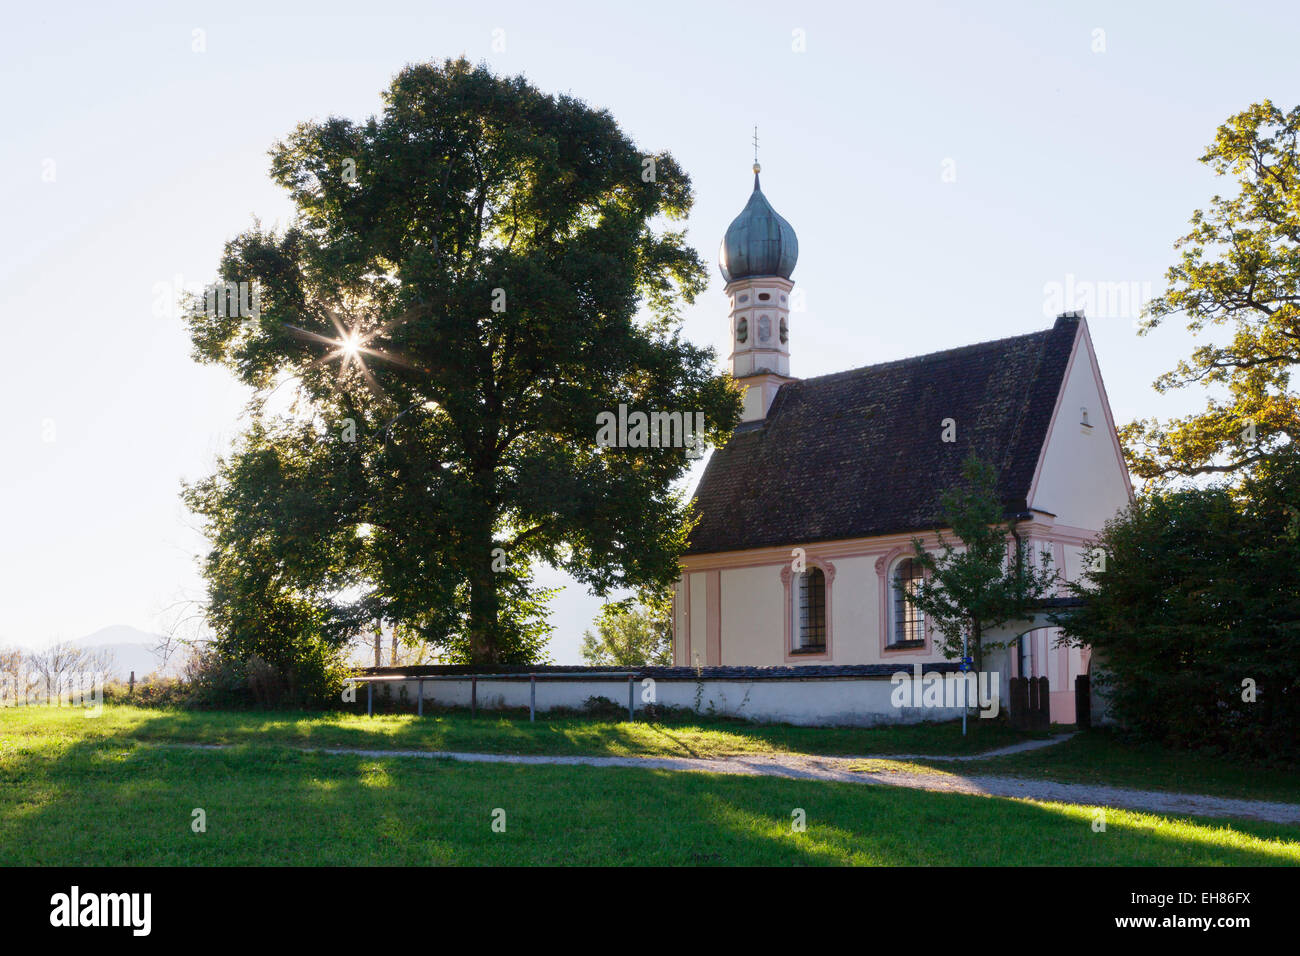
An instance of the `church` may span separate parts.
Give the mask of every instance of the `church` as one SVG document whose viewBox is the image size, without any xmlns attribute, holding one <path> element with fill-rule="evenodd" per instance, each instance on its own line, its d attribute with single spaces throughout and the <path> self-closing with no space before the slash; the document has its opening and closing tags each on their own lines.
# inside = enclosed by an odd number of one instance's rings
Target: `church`
<svg viewBox="0 0 1300 956">
<path fill-rule="evenodd" d="M 921 580 L 922 568 L 913 560 L 912 538 L 937 547 L 941 495 L 959 483 L 961 464 L 972 452 L 995 465 L 1006 512 L 1030 555 L 1047 550 L 1064 581 L 1080 577 L 1083 551 L 1106 522 L 1132 500 L 1133 493 L 1085 318 L 1081 313 L 1060 314 L 1050 328 L 806 379 L 791 376 L 790 352 L 800 333 L 790 309 L 798 251 L 796 232 L 762 194 L 756 162 L 751 198 L 726 231 L 719 254 L 731 329 L 731 373 L 744 389 L 742 420 L 729 441 L 712 454 L 693 498 L 700 519 L 693 529 L 673 598 L 673 659 L 680 667 L 807 668 L 824 675 L 839 667 L 886 672 L 945 662 L 931 625 L 904 597 Z M 986 668 L 1011 676 L 1048 677 L 1052 721 L 1074 722 L 1074 678 L 1088 671 L 1088 650 L 1055 647 L 1057 629 L 1020 624 L 987 635 L 987 641 L 1009 640 L 1008 649 L 986 653 Z"/>
</svg>

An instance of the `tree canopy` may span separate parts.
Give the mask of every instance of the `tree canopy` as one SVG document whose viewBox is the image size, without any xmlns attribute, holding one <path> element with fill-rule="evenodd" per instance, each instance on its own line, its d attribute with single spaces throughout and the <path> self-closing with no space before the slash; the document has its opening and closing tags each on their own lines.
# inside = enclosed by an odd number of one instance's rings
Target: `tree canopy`
<svg viewBox="0 0 1300 956">
<path fill-rule="evenodd" d="M 681 339 L 679 312 L 707 283 L 702 260 L 672 223 L 687 216 L 693 200 L 689 179 L 669 153 L 639 150 L 609 114 L 570 97 L 542 94 L 521 77 L 501 78 L 462 59 L 407 67 L 390 84 L 382 114 L 359 124 L 340 118 L 302 125 L 271 150 L 272 176 L 291 193 L 299 215 L 283 232 L 253 228 L 228 243 L 219 269 L 222 282 L 256 284 L 254 315 L 195 300 L 187 318 L 197 359 L 223 365 L 258 391 L 249 428 L 212 477 L 187 488 L 187 501 L 206 521 L 214 545 L 206 565 L 219 633 L 259 627 L 271 605 L 289 629 L 306 629 L 334 642 L 376 620 L 402 624 L 455 658 L 482 664 L 533 661 L 545 637 L 544 594 L 532 585 L 531 570 L 541 561 L 562 568 L 596 592 L 663 584 L 674 578 L 692 518 L 678 481 L 690 463 L 682 447 L 603 447 L 596 441 L 598 415 L 619 408 L 703 413 L 709 443 L 724 441 L 739 416 L 739 393 L 727 377 L 713 372 L 713 353 Z M 264 399 L 279 387 L 293 394 L 288 414 L 271 415 Z"/>
<path fill-rule="evenodd" d="M 1168 270 L 1168 291 L 1148 304 L 1140 334 L 1149 334 L 1170 314 L 1186 314 L 1189 329 L 1199 334 L 1224 326 L 1233 330 L 1228 342 L 1208 341 L 1154 382 L 1159 393 L 1195 385 L 1216 386 L 1203 411 L 1163 423 L 1151 418 L 1131 423 L 1121 430 L 1131 470 L 1144 479 L 1160 481 L 1175 477 L 1250 471 L 1270 452 L 1291 443 L 1300 432 L 1300 395 L 1291 387 L 1290 373 L 1300 361 L 1300 156 L 1297 152 L 1300 107 L 1285 113 L 1267 100 L 1235 115 L 1219 128 L 1215 141 L 1201 159 L 1217 175 L 1235 180 L 1236 195 L 1213 197 L 1207 211 L 1197 210 L 1191 220 L 1192 229 L 1174 245 L 1182 251 L 1180 261 Z"/>
<path fill-rule="evenodd" d="M 639 598 L 604 605 L 595 625 L 595 634 L 590 630 L 584 632 L 581 653 L 585 662 L 594 666 L 621 666 L 672 665 L 672 624 L 671 620 L 672 592 L 668 590 L 643 593 Z"/>
</svg>

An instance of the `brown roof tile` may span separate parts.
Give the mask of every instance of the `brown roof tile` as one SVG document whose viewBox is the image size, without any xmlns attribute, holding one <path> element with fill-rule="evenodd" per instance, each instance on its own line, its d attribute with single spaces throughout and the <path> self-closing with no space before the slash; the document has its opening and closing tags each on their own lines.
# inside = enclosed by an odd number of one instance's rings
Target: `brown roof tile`
<svg viewBox="0 0 1300 956">
<path fill-rule="evenodd" d="M 688 553 L 697 554 L 926 530 L 940 526 L 939 497 L 959 482 L 961 462 L 974 451 L 999 469 L 999 489 L 1008 510 L 1022 512 L 1079 326 L 1079 317 L 1061 316 L 1051 329 L 785 384 L 779 391 L 765 420 L 740 426 L 726 446 L 714 451 L 694 497 L 702 519 L 692 533 Z M 956 442 L 941 442 L 942 420 L 956 420 Z"/>
</svg>

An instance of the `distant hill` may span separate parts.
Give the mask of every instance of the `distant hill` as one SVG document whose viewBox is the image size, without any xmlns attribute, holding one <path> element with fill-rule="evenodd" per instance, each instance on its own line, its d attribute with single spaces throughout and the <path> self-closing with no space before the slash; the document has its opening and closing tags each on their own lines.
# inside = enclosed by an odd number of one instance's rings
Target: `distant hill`
<svg viewBox="0 0 1300 956">
<path fill-rule="evenodd" d="M 133 670 L 137 680 L 156 672 L 171 676 L 179 673 L 181 653 L 175 653 L 164 670 L 161 657 L 156 650 L 165 639 L 160 635 L 148 633 L 126 625 L 116 625 L 103 628 L 89 635 L 68 642 L 74 646 L 106 652 L 111 656 L 110 676 L 125 681 Z"/>
</svg>

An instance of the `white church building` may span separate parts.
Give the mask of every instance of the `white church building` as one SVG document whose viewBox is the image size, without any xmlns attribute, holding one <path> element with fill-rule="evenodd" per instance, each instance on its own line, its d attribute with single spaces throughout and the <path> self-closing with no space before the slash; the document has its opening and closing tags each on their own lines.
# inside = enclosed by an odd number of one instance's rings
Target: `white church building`
<svg viewBox="0 0 1300 956">
<path fill-rule="evenodd" d="M 942 528 L 940 496 L 959 483 L 961 463 L 973 452 L 998 468 L 1000 495 L 1030 556 L 1047 549 L 1066 580 L 1079 578 L 1084 548 L 1133 495 L 1086 320 L 1069 312 L 1039 331 L 806 379 L 790 375 L 790 348 L 799 331 L 789 312 L 798 247 L 795 232 L 761 193 L 757 164 L 750 201 L 727 230 L 719 253 L 732 335 L 731 371 L 745 389 L 742 421 L 727 444 L 713 452 L 694 496 L 700 519 L 692 533 L 674 600 L 674 665 L 695 668 L 800 668 L 911 671 L 914 664 L 945 663 L 929 621 L 903 598 L 921 573 L 911 554 L 914 536 L 931 545 Z M 1056 629 L 1043 627 L 1022 635 L 1006 652 L 986 654 L 986 666 L 1008 676 L 1048 677 L 1052 721 L 1074 721 L 1074 678 L 1088 670 L 1088 651 L 1055 647 Z M 996 641 L 1024 630 L 1023 624 L 987 637 Z"/>
</svg>

